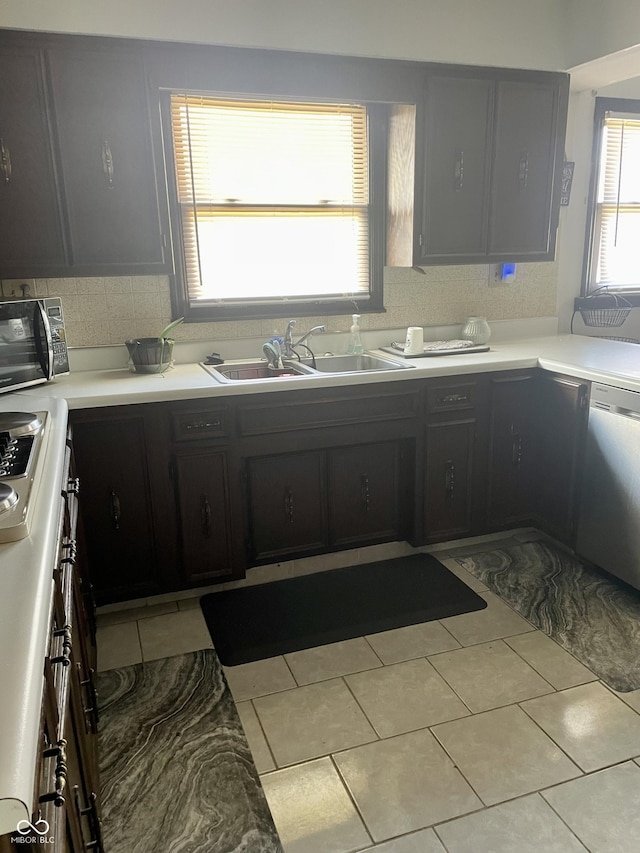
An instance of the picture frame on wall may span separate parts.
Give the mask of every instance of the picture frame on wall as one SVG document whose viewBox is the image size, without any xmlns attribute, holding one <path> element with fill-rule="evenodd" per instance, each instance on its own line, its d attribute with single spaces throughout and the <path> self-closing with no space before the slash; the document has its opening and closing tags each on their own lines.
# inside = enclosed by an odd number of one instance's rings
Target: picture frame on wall
<svg viewBox="0 0 640 853">
<path fill-rule="evenodd" d="M 575 162 L 571 161 L 565 161 L 563 164 L 561 184 L 560 205 L 565 206 L 569 205 L 571 189 L 575 165 Z"/>
</svg>

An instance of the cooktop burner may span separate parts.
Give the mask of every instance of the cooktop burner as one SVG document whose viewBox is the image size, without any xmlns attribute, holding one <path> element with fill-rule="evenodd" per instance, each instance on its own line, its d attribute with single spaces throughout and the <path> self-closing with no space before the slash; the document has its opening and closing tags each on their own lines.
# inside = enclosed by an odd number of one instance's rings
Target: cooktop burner
<svg viewBox="0 0 640 853">
<path fill-rule="evenodd" d="M 40 482 L 42 465 L 45 455 L 45 447 L 48 438 L 47 413 L 9 412 L 0 412 L 0 542 L 9 542 L 23 538 L 29 534 L 31 522 L 35 511 L 36 497 Z"/>
<path fill-rule="evenodd" d="M 11 438 L 27 435 L 32 435 L 38 432 L 42 426 L 42 420 L 36 413 L 14 412 L 4 412 L 0 414 L 0 432 L 5 432 L 9 433 Z"/>
<path fill-rule="evenodd" d="M 14 489 L 6 482 L 0 482 L 0 513 L 3 513 L 11 509 L 18 501 L 18 496 Z"/>
</svg>

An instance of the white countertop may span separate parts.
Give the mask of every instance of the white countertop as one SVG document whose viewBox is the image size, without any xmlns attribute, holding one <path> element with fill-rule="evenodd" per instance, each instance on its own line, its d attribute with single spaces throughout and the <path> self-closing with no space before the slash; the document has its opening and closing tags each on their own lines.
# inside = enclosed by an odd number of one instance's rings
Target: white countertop
<svg viewBox="0 0 640 853">
<path fill-rule="evenodd" d="M 51 433 L 45 467 L 32 533 L 25 540 L 0 546 L 0 681 L 4 693 L 0 707 L 0 834 L 13 831 L 18 820 L 28 819 L 32 799 L 43 681 L 43 661 L 47 648 L 60 487 L 66 432 L 67 408 L 74 409 L 174 400 L 231 396 L 307 388 L 326 388 L 513 369 L 542 368 L 588 380 L 604 382 L 640 392 L 640 347 L 632 344 L 570 335 L 491 342 L 491 350 L 484 353 L 465 353 L 408 360 L 408 370 L 276 380 L 260 380 L 230 384 L 217 383 L 199 364 L 179 364 L 163 375 L 140 375 L 121 369 L 74 372 L 51 383 L 0 396 L 0 411 L 21 410 L 44 410 L 51 413 Z"/>
<path fill-rule="evenodd" d="M 20 392 L 0 395 L 0 411 L 46 411 L 52 416 L 46 421 L 49 434 L 42 477 L 30 536 L 19 541 L 0 545 L 0 684 L 3 690 L 0 705 L 0 834 L 15 831 L 18 820 L 30 819 L 34 792 L 34 777 L 37 753 L 40 743 L 40 714 L 43 686 L 43 664 L 48 647 L 53 585 L 53 568 L 56 556 L 57 526 L 59 520 L 61 479 L 64 461 L 67 421 L 66 400 L 47 397 L 45 386 L 39 386 L 39 393 L 26 396 Z"/>
<path fill-rule="evenodd" d="M 125 369 L 98 370 L 78 372 L 59 378 L 47 386 L 47 394 L 66 399 L 71 409 L 209 397 L 221 397 L 273 392 L 298 388 L 320 388 L 402 381 L 421 378 L 524 368 L 539 367 L 589 380 L 606 382 L 640 392 L 640 349 L 638 345 L 580 336 L 565 335 L 492 342 L 490 351 L 483 353 L 468 353 L 411 359 L 405 362 L 413 366 L 406 370 L 337 375 L 333 374 L 277 380 L 272 379 L 223 384 L 215 380 L 198 364 L 178 364 L 164 374 L 154 375 L 134 374 Z M 37 387 L 23 393 L 36 396 L 40 393 Z M 395 358 L 386 353 L 380 352 L 385 358 Z M 396 360 L 405 361 L 399 355 Z"/>
</svg>

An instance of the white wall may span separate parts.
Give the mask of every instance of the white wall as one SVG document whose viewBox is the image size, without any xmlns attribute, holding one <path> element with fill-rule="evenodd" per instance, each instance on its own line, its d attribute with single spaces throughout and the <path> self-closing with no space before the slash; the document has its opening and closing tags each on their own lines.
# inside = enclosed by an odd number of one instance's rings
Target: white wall
<svg viewBox="0 0 640 853">
<path fill-rule="evenodd" d="M 596 97 L 619 97 L 640 99 L 640 76 L 627 81 L 599 89 L 572 94 L 570 100 L 566 144 L 567 159 L 576 162 L 570 205 L 561 211 L 561 217 L 558 250 L 559 267 L 558 276 L 558 314 L 560 331 L 567 331 L 570 325 L 574 297 L 580 294 L 584 253 L 593 132 L 593 117 Z M 627 336 L 640 337 L 640 318 L 634 316 L 640 312 L 635 310 L 632 317 L 625 323 L 625 330 L 611 330 L 611 334 L 623 334 Z M 578 315 L 574 324 L 575 331 L 582 332 L 583 328 Z"/>
<path fill-rule="evenodd" d="M 0 27 L 184 41 L 409 59 L 558 70 L 565 67 L 563 33 L 565 0 L 412 0 L 108 0 L 0 0 Z"/>
<path fill-rule="evenodd" d="M 571 93 L 570 100 L 565 148 L 567 160 L 576 162 L 569 206 L 561 209 L 558 248 L 558 278 L 557 309 L 560 331 L 568 331 L 570 323 L 574 297 L 579 295 L 581 286 L 591 161 L 594 104 L 595 100 L 593 92 Z"/>
<path fill-rule="evenodd" d="M 640 43 L 640 2 L 636 0 L 567 0 L 566 60 L 568 68 L 623 50 Z"/>
</svg>

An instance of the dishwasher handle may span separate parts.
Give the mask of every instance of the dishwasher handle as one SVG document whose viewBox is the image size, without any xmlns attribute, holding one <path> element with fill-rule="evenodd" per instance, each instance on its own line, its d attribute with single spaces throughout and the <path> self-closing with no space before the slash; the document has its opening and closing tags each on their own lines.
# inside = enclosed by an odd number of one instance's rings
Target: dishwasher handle
<svg viewBox="0 0 640 853">
<path fill-rule="evenodd" d="M 600 405 L 590 407 L 595 411 L 603 412 L 607 414 L 617 415 L 622 417 L 631 419 L 640 422 L 640 411 L 639 411 L 621 406 L 609 405 L 606 406 Z"/>
</svg>

